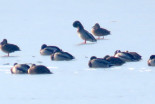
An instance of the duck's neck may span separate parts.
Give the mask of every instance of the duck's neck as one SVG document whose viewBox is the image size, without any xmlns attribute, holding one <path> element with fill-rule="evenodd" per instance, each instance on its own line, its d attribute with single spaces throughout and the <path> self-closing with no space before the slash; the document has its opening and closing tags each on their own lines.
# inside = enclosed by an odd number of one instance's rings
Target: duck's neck
<svg viewBox="0 0 155 104">
<path fill-rule="evenodd" d="M 83 30 L 84 28 L 81 23 L 80 25 L 79 23 L 78 30 Z"/>
</svg>

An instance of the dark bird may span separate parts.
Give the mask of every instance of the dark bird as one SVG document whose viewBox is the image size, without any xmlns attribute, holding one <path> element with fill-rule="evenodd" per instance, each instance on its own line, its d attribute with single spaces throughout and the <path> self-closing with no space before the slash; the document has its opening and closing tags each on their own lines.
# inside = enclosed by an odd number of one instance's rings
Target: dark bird
<svg viewBox="0 0 155 104">
<path fill-rule="evenodd" d="M 124 64 L 126 62 L 121 59 L 117 57 L 106 55 L 103 59 L 107 60 L 109 62 L 115 66 L 119 66 Z"/>
<path fill-rule="evenodd" d="M 121 52 L 120 50 L 116 50 L 114 56 L 115 57 L 117 57 L 126 62 L 128 62 L 135 61 L 134 57 L 130 54 L 126 52 Z"/>
<path fill-rule="evenodd" d="M 51 60 L 60 61 L 68 61 L 76 58 L 73 57 L 75 56 L 73 56 L 69 53 L 68 52 L 64 52 L 61 50 L 56 50 L 58 51 L 54 51 L 56 52 L 51 55 Z"/>
<path fill-rule="evenodd" d="M 102 35 L 103 37 L 104 40 L 104 36 L 110 35 L 110 31 L 106 29 L 100 27 L 100 26 L 97 22 L 93 27 L 91 31 L 94 36 L 98 36 L 98 38 L 99 40 Z"/>
<path fill-rule="evenodd" d="M 27 74 L 28 72 L 29 67 L 30 69 L 29 65 L 25 64 L 19 64 L 15 63 L 13 67 L 11 69 L 11 73 L 14 74 Z"/>
<path fill-rule="evenodd" d="M 75 21 L 73 24 L 73 27 L 77 28 L 77 32 L 80 38 L 82 38 L 84 40 L 84 44 L 86 44 L 86 41 L 95 42 L 97 41 L 91 33 L 90 33 L 86 30 L 84 28 L 80 22 L 79 21 Z"/>
<path fill-rule="evenodd" d="M 43 55 L 50 55 L 54 53 L 55 51 L 60 50 L 57 46 L 48 46 L 45 44 L 44 43 L 41 47 L 40 54 Z"/>
<path fill-rule="evenodd" d="M 155 66 L 155 55 L 151 55 L 148 61 L 148 66 Z"/>
<path fill-rule="evenodd" d="M 132 52 L 126 51 L 124 52 L 128 53 L 133 56 L 135 62 L 136 61 L 140 61 L 142 58 L 142 56 L 136 52 Z"/>
<path fill-rule="evenodd" d="M 107 61 L 102 58 L 97 58 L 96 56 L 92 56 L 90 59 L 89 63 L 88 64 L 89 67 L 94 68 L 108 68 L 112 66 L 114 66 L 109 62 Z"/>
<path fill-rule="evenodd" d="M 9 54 L 16 51 L 20 51 L 20 49 L 17 45 L 11 44 L 10 45 L 7 41 L 7 39 L 3 39 L 3 40 L 0 44 L 0 49 L 4 52 L 8 54 L 9 57 Z"/>
<path fill-rule="evenodd" d="M 140 61 L 141 59 L 141 55 L 137 54 L 139 53 L 126 51 L 124 52 L 119 51 L 121 50 L 116 50 L 115 53 L 115 55 L 113 56 L 118 57 L 123 60 L 127 62 L 136 61 Z"/>
<path fill-rule="evenodd" d="M 47 67 L 42 65 L 38 65 L 32 64 L 30 68 L 28 70 L 28 74 L 54 74 L 51 72 L 50 71 Z"/>
</svg>

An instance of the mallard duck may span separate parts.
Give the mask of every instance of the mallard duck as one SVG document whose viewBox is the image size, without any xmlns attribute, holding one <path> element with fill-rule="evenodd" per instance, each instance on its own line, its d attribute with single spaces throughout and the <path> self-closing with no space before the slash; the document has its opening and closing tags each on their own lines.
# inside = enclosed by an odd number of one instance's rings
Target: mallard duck
<svg viewBox="0 0 155 104">
<path fill-rule="evenodd" d="M 98 39 L 100 39 L 100 35 L 101 37 L 102 35 L 104 40 L 104 36 L 110 35 L 110 31 L 106 29 L 100 27 L 100 26 L 97 22 L 93 27 L 91 31 L 94 36 L 98 36 Z"/>
<path fill-rule="evenodd" d="M 0 44 L 0 49 L 4 52 L 8 54 L 9 57 L 9 54 L 16 51 L 20 51 L 20 49 L 17 45 L 11 44 L 10 45 L 7 41 L 7 39 L 3 39 L 3 40 Z"/>
<path fill-rule="evenodd" d="M 143 57 L 136 52 L 131 52 L 127 51 L 125 52 L 130 54 L 134 57 L 134 61 L 140 61 L 142 58 Z"/>
<path fill-rule="evenodd" d="M 103 59 L 107 60 L 107 61 L 116 66 L 119 66 L 124 64 L 126 62 L 121 59 L 117 57 L 106 55 Z"/>
<path fill-rule="evenodd" d="M 109 62 L 107 61 L 102 58 L 97 58 L 96 56 L 92 56 L 90 59 L 89 63 L 88 64 L 89 67 L 94 68 L 108 68 L 112 66 L 114 66 Z"/>
<path fill-rule="evenodd" d="M 148 61 L 148 65 L 151 66 L 155 66 L 155 55 L 151 55 Z"/>
<path fill-rule="evenodd" d="M 29 65 L 25 64 L 19 64 L 15 63 L 13 67 L 11 69 L 11 73 L 14 74 L 27 74 L 28 72 L 29 67 L 30 69 Z"/>
<path fill-rule="evenodd" d="M 86 30 L 84 28 L 80 22 L 79 21 L 75 21 L 73 24 L 73 28 L 74 27 L 78 29 L 77 32 L 79 36 L 80 37 L 84 40 L 84 44 L 86 44 L 86 41 L 95 42 L 97 41 L 91 33 L 90 33 Z"/>
<path fill-rule="evenodd" d="M 61 50 L 56 46 L 48 46 L 45 44 L 44 43 L 41 47 L 40 54 L 43 55 L 49 55 L 53 54 L 56 50 Z"/>
<path fill-rule="evenodd" d="M 68 61 L 74 59 L 74 55 L 73 57 L 70 53 L 66 52 L 63 52 L 62 50 L 58 50 L 54 52 L 51 56 L 51 60 L 60 61 Z"/>
<path fill-rule="evenodd" d="M 42 65 L 38 65 L 32 64 L 30 68 L 28 70 L 28 74 L 52 74 L 52 72 L 50 72 L 50 71 L 46 66 Z"/>
<path fill-rule="evenodd" d="M 130 54 L 126 52 L 121 52 L 120 50 L 116 50 L 114 56 L 115 57 L 117 57 L 126 62 L 128 62 L 135 61 L 134 57 Z"/>
</svg>

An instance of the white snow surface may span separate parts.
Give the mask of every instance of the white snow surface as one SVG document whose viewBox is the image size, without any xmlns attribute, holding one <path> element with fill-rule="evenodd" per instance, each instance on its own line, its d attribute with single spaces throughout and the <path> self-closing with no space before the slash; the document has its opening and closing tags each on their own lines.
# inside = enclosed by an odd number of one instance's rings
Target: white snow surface
<svg viewBox="0 0 155 104">
<path fill-rule="evenodd" d="M 5 38 L 9 40 L 7 42 L 16 44 L 20 47 L 22 51 L 13 53 L 10 53 L 11 57 L 4 57 L 6 54 L 0 51 L 0 103 L 3 104 L 75 104 L 155 104 L 155 67 L 150 67 L 146 64 L 151 54 L 155 54 L 154 43 L 155 45 L 155 5 L 155 1 L 151 0 L 79 0 L 73 1 L 75 0 L 0 0 L 0 41 Z M 88 67 L 88 62 L 91 56 L 103 57 L 106 55 L 113 55 L 115 50 L 119 49 L 123 51 L 129 50 L 128 51 L 138 52 L 142 56 L 142 60 L 139 62 L 133 62 L 127 63 L 122 66 L 103 69 L 102 68 L 96 69 Z M 106 37 L 105 40 L 100 40 L 93 44 L 89 43 L 86 45 L 80 45 L 78 44 L 84 41 L 80 39 L 77 34 L 77 29 L 72 26 L 72 23 L 76 20 L 80 20 L 86 30 L 90 32 L 92 27 L 95 23 L 99 23 L 102 27 L 111 31 L 111 35 Z M 55 74 L 49 75 L 11 75 L 10 69 L 15 62 L 20 63 L 31 63 L 46 65 Z M 49 56 L 41 56 L 39 52 L 42 44 L 58 46 L 65 51 L 71 53 L 76 59 L 72 61 L 51 61 Z"/>
</svg>

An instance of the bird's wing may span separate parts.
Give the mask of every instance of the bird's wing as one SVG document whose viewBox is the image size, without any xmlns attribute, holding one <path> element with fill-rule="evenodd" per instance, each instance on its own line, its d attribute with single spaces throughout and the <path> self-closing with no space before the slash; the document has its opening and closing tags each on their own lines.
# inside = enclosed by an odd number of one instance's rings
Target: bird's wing
<svg viewBox="0 0 155 104">
<path fill-rule="evenodd" d="M 85 33 L 89 39 L 93 42 L 96 42 L 97 41 L 91 33 L 90 33 L 86 30 L 85 29 Z"/>
<path fill-rule="evenodd" d="M 3 46 L 3 49 L 9 51 L 10 52 L 19 51 L 20 50 L 18 46 L 13 44 L 7 44 Z"/>
<path fill-rule="evenodd" d="M 65 58 L 69 58 L 74 59 L 74 57 L 70 54 L 67 52 L 63 52 L 63 54 L 58 54 L 58 56 Z"/>
</svg>

